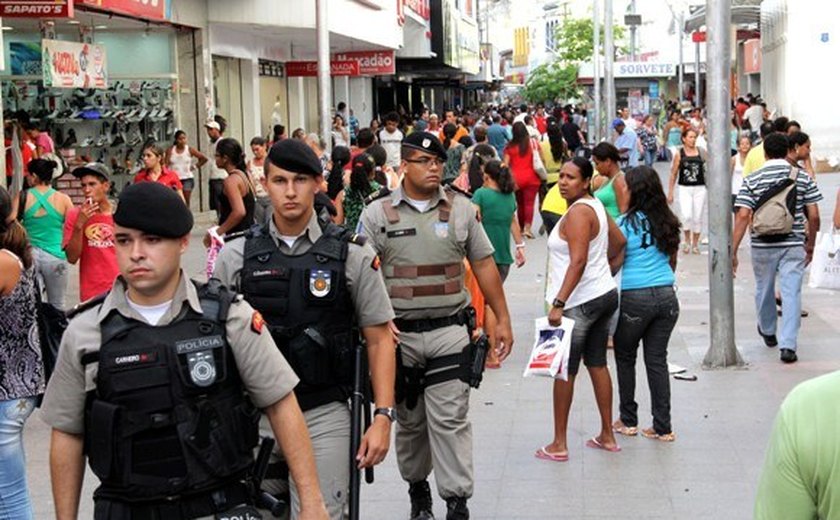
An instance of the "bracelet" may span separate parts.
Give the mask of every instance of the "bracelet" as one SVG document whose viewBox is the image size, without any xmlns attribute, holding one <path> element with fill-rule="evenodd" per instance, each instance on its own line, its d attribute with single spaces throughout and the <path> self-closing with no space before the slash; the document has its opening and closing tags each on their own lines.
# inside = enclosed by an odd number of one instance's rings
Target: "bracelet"
<svg viewBox="0 0 840 520">
<path fill-rule="evenodd" d="M 524 243 L 520 243 L 515 245 L 515 248 L 520 249 L 520 248 L 524 249 L 526 246 L 526 244 Z"/>
</svg>

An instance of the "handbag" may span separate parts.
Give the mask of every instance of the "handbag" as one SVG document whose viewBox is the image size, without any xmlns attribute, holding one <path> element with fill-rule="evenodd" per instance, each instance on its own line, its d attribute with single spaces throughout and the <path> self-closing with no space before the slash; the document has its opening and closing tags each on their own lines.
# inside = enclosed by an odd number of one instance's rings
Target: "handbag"
<svg viewBox="0 0 840 520">
<path fill-rule="evenodd" d="M 535 172 L 541 181 L 547 181 L 547 171 L 540 156 L 540 145 L 535 139 L 531 139 L 530 142 L 531 143 L 532 155 L 533 168 Z"/>
<path fill-rule="evenodd" d="M 36 294 L 36 319 L 44 368 L 45 380 L 48 381 L 55 368 L 61 341 L 68 324 L 66 314 L 51 304 L 43 300 L 40 284 L 36 278 L 35 282 Z"/>
<path fill-rule="evenodd" d="M 811 264 L 809 280 L 809 287 L 837 290 L 840 290 L 840 232 L 835 229 L 830 232 L 823 232 L 818 234 Z"/>
</svg>

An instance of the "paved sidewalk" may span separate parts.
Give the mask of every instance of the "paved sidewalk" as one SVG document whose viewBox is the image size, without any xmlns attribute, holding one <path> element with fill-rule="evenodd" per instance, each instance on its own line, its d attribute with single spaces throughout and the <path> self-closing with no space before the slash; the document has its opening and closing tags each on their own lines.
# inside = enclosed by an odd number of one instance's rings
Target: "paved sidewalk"
<svg viewBox="0 0 840 520">
<path fill-rule="evenodd" d="M 481 389 L 472 393 L 471 408 L 475 446 L 476 489 L 470 504 L 473 519 L 587 519 L 592 518 L 743 519 L 751 517 L 756 484 L 772 422 L 780 402 L 796 383 L 840 368 L 840 354 L 835 350 L 840 327 L 837 293 L 804 287 L 804 302 L 811 316 L 803 320 L 798 363 L 784 366 L 778 359 L 778 350 L 766 348 L 755 331 L 752 276 L 748 246 L 742 245 L 740 275 L 735 281 L 737 344 L 748 366 L 739 370 L 704 371 L 699 367 L 709 343 L 708 254 L 679 256 L 678 279 L 681 315 L 670 345 L 670 360 L 698 375 L 697 382 L 672 381 L 672 410 L 677 441 L 670 445 L 642 438 L 618 438 L 624 451 L 615 454 L 584 448 L 584 441 L 597 433 L 599 421 L 588 376 L 582 370 L 571 414 L 569 435 L 570 461 L 561 464 L 534 459 L 534 451 L 552 438 L 551 382 L 540 378 L 522 379 L 522 371 L 532 344 L 533 319 L 542 314 L 545 264 L 545 236 L 528 242 L 528 265 L 512 272 L 505 286 L 515 328 L 516 343 L 513 354 L 500 370 L 488 371 Z M 408 518 L 407 485 L 400 480 L 393 450 L 377 472 L 374 486 L 362 485 L 364 520 L 391 520 Z M 31 490 L 38 518 L 51 518 L 53 509 L 48 472 L 48 430 L 35 412 L 27 425 L 26 442 Z M 820 175 L 825 202 L 821 207 L 824 229 L 828 227 L 840 175 Z M 648 426 L 650 405 L 644 372 L 640 367 L 637 392 L 643 426 Z M 87 472 L 80 518 L 90 518 L 95 477 Z M 188 255 L 189 273 L 196 276 L 201 269 L 200 235 L 196 235 Z M 435 496 L 435 515 L 445 519 L 445 504 Z"/>
</svg>

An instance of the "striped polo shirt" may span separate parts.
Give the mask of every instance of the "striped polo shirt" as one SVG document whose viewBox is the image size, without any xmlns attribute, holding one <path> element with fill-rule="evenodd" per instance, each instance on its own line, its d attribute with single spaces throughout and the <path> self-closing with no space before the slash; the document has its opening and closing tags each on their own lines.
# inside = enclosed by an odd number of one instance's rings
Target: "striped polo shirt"
<svg viewBox="0 0 840 520">
<path fill-rule="evenodd" d="M 796 178 L 796 202 L 794 220 L 792 232 L 782 239 L 767 240 L 752 234 L 752 246 L 759 248 L 770 248 L 803 246 L 805 241 L 806 205 L 818 204 L 823 198 L 815 182 L 804 170 L 800 169 Z M 791 175 L 791 165 L 785 159 L 773 159 L 767 161 L 762 167 L 745 178 L 735 203 L 739 207 L 744 207 L 754 211 L 758 201 L 765 191 L 783 181 Z"/>
</svg>

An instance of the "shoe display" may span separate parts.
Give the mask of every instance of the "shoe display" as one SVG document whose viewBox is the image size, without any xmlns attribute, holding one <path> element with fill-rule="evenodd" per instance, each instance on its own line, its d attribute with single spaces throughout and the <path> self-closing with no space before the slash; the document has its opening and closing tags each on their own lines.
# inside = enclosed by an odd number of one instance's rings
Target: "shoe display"
<svg viewBox="0 0 840 520">
<path fill-rule="evenodd" d="M 795 351 L 791 349 L 784 348 L 780 350 L 780 360 L 783 362 L 788 364 L 796 362 L 798 359 L 797 355 Z"/>
<path fill-rule="evenodd" d="M 428 481 L 424 480 L 410 484 L 409 492 L 411 503 L 411 513 L 410 520 L 434 520 L 434 516 L 432 512 L 432 497 Z"/>
<path fill-rule="evenodd" d="M 67 133 L 67 137 L 61 145 L 61 148 L 70 148 L 77 143 L 76 135 L 75 130 L 71 128 Z"/>
<path fill-rule="evenodd" d="M 447 513 L 446 520 L 469 520 L 470 516 L 467 506 L 467 499 L 464 497 L 451 497 L 446 499 L 447 505 Z"/>
</svg>

